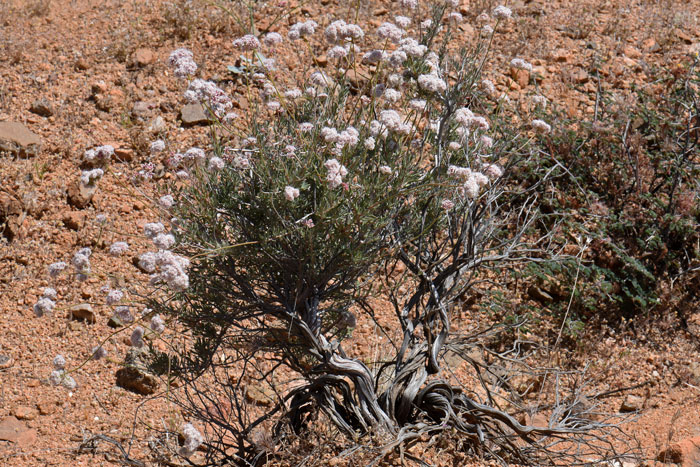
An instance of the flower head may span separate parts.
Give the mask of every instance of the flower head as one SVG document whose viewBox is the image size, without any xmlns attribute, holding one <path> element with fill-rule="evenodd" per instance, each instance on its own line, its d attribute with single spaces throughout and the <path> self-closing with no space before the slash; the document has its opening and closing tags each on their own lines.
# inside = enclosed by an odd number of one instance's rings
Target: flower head
<svg viewBox="0 0 700 467">
<path fill-rule="evenodd" d="M 284 191 L 285 195 L 285 197 L 289 202 L 293 201 L 298 197 L 299 197 L 300 193 L 298 189 L 291 186 L 286 186 Z"/>
<path fill-rule="evenodd" d="M 544 134 L 551 132 L 551 126 L 542 120 L 538 119 L 536 119 L 531 121 L 531 125 L 534 130 L 539 133 Z"/>
<path fill-rule="evenodd" d="M 233 46 L 243 51 L 250 51 L 259 49 L 261 45 L 260 42 L 254 35 L 249 34 L 241 37 L 233 41 Z"/>
<path fill-rule="evenodd" d="M 283 38 L 279 33 L 275 32 L 270 32 L 263 38 L 263 42 L 266 46 L 271 47 L 273 47 L 279 44 L 283 41 Z"/>
<path fill-rule="evenodd" d="M 506 20 L 511 18 L 512 14 L 512 13 L 511 9 L 505 6 L 501 5 L 502 6 L 497 6 L 493 11 L 492 13 L 494 17 L 498 20 Z"/>
<path fill-rule="evenodd" d="M 174 73 L 177 78 L 185 78 L 189 76 L 194 75 L 197 69 L 197 65 L 193 60 L 193 53 L 187 49 L 181 48 L 172 52 L 169 57 L 168 62 L 169 65 L 174 68 Z"/>
<path fill-rule="evenodd" d="M 111 256 L 120 256 L 124 253 L 129 250 L 129 245 L 125 242 L 114 242 L 110 247 L 109 252 Z"/>
</svg>

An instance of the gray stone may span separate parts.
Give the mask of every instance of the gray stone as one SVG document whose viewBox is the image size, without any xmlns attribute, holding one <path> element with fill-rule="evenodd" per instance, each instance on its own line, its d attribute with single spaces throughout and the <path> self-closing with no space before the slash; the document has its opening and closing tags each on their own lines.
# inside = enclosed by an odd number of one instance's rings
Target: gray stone
<svg viewBox="0 0 700 467">
<path fill-rule="evenodd" d="M 89 186 L 84 184 L 80 180 L 76 180 L 69 185 L 67 192 L 69 205 L 82 210 L 90 204 L 97 190 L 97 185 L 93 184 Z"/>
<path fill-rule="evenodd" d="M 147 119 L 151 113 L 152 108 L 154 108 L 154 104 L 144 101 L 137 101 L 133 106 L 132 110 L 132 114 L 135 118 L 143 120 Z"/>
<path fill-rule="evenodd" d="M 6 369 L 11 367 L 14 365 L 14 361 L 10 356 L 4 355 L 0 355 L 0 369 Z"/>
<path fill-rule="evenodd" d="M 142 351 L 136 348 L 131 348 L 128 352 L 125 359 L 124 366 L 116 372 L 116 384 L 123 388 L 142 395 L 146 395 L 153 394 L 158 388 L 160 383 L 156 376 L 148 372 L 147 368 L 142 358 Z"/>
<path fill-rule="evenodd" d="M 207 115 L 206 110 L 202 105 L 198 103 L 185 105 L 181 110 L 180 116 L 183 126 L 187 127 L 191 126 L 208 124 L 210 120 Z"/>
<path fill-rule="evenodd" d="M 623 401 L 619 410 L 621 412 L 635 412 L 640 411 L 643 407 L 644 403 L 644 399 L 641 397 L 629 394 L 628 394 Z"/>
<path fill-rule="evenodd" d="M 155 135 L 165 131 L 167 129 L 165 121 L 162 116 L 157 116 L 150 120 L 147 130 L 151 133 Z"/>
<path fill-rule="evenodd" d="M 50 102 L 46 99 L 40 99 L 33 102 L 30 108 L 31 112 L 44 117 L 48 117 L 52 116 L 54 112 L 53 107 Z"/>
<path fill-rule="evenodd" d="M 76 320 L 85 321 L 93 325 L 96 321 L 96 317 L 92 307 L 89 303 L 83 303 L 81 304 L 75 305 L 69 308 L 69 319 Z"/>
<path fill-rule="evenodd" d="M 5 151 L 22 155 L 33 155 L 37 153 L 41 145 L 41 139 L 37 135 L 33 133 L 24 125 L 18 122 L 0 122 L 0 152 Z"/>
</svg>

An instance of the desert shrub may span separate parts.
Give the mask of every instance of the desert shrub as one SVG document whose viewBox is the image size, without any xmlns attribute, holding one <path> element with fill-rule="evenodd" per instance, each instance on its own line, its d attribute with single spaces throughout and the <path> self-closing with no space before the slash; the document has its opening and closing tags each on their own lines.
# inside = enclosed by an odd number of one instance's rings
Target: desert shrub
<svg viewBox="0 0 700 467">
<path fill-rule="evenodd" d="M 696 60 L 684 67 L 658 71 L 652 86 L 642 86 L 625 98 L 611 93 L 600 93 L 599 109 L 590 121 L 568 122 L 555 112 L 550 118 L 560 118 L 566 122 L 547 143 L 547 149 L 567 167 L 567 173 L 554 179 L 556 198 L 547 208 L 549 213 L 566 217 L 564 235 L 584 235 L 592 240 L 590 246 L 580 262 L 573 254 L 562 264 L 530 264 L 526 274 L 536 276 L 555 299 L 554 307 L 563 311 L 567 306 L 576 318 L 595 316 L 610 321 L 631 317 L 659 307 L 662 295 L 674 294 L 669 290 L 674 284 L 680 286 L 700 254 L 697 247 L 700 209 L 698 186 L 700 151 L 698 147 L 700 99 L 699 89 L 700 79 Z M 576 289 L 572 286 L 578 274 L 579 282 Z M 566 300 L 573 295 L 571 304 Z"/>
<path fill-rule="evenodd" d="M 171 167 L 183 167 L 188 181 L 175 186 L 174 225 L 178 253 L 189 260 L 171 261 L 155 279 L 177 292 L 151 300 L 149 308 L 165 317 L 177 334 L 168 340 L 167 352 L 151 347 L 153 371 L 181 381 L 181 407 L 208 426 L 210 454 L 253 464 L 274 453 L 274 446 L 325 422 L 352 443 L 367 437 L 376 461 L 425 437 L 452 430 L 464 437 L 466 451 L 494 458 L 539 463 L 572 461 L 582 455 L 608 455 L 587 433 L 600 426 L 579 409 L 578 388 L 570 385 L 571 394 L 553 399 L 549 427 L 524 426 L 499 406 L 486 384 L 481 395 L 451 372 L 446 355 L 480 366 L 467 356 L 470 341 L 453 329 L 454 305 L 467 298 L 490 266 L 495 270 L 549 258 L 550 233 L 537 230 L 545 219 L 536 215 L 541 187 L 549 184 L 550 171 L 533 141 L 552 128 L 542 120 L 518 122 L 505 102 L 494 99 L 492 85 L 480 76 L 494 30 L 487 24 L 476 47 L 457 50 L 451 42 L 454 23 L 463 19 L 442 2 L 402 20 L 406 25 L 382 24 L 372 39 L 357 26 L 336 20 L 324 30 L 333 66 L 326 73 L 305 68 L 301 89 L 277 83 L 259 38 L 249 34 L 234 41 L 251 67 L 235 67 L 251 109 L 237 120 L 226 92 L 214 83 L 196 79 L 189 81 L 186 97 L 203 103 L 216 122 L 210 158 L 201 150 L 172 158 Z M 343 347 L 359 323 L 372 322 L 387 343 L 378 356 L 354 355 Z M 311 20 L 292 25 L 288 38 L 303 47 L 319 26 Z M 178 76 L 187 77 L 194 72 L 191 52 L 179 50 L 170 58 Z M 564 437 L 580 450 L 561 449 L 549 436 Z M 494 9 L 494 27 L 511 15 L 506 7 Z M 386 296 L 390 311 L 382 311 L 371 297 Z M 261 39 L 270 49 L 283 38 L 272 34 Z M 511 387 L 507 378 L 498 378 L 493 387 Z M 405 36 L 412 27 L 418 39 Z M 527 184 L 511 174 L 526 175 Z M 515 66 L 529 67 L 522 59 Z"/>
</svg>

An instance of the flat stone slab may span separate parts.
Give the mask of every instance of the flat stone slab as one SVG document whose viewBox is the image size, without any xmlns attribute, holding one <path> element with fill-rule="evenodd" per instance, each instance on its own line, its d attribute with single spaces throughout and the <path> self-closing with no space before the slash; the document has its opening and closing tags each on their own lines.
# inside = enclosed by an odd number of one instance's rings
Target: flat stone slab
<svg viewBox="0 0 700 467">
<path fill-rule="evenodd" d="M 210 123 L 210 118 L 208 117 L 206 109 L 200 103 L 192 103 L 184 106 L 181 110 L 180 115 L 182 123 L 182 126 L 188 127 L 198 125 L 205 125 Z"/>
<path fill-rule="evenodd" d="M 9 122 L 5 121 L 0 123 L 0 152 L 4 151 L 19 154 L 36 154 L 41 144 L 41 139 L 24 125 L 18 122 Z"/>
<path fill-rule="evenodd" d="M 0 440 L 9 441 L 15 443 L 20 447 L 25 447 L 34 443 L 37 438 L 36 430 L 29 429 L 26 424 L 13 416 L 9 416 L 0 421 Z"/>
</svg>

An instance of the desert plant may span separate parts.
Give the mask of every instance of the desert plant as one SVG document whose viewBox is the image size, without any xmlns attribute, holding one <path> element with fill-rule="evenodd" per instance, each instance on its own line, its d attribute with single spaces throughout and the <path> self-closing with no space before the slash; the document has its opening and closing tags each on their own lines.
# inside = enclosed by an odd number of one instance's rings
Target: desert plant
<svg viewBox="0 0 700 467">
<path fill-rule="evenodd" d="M 174 281 L 166 271 L 155 277 L 178 292 L 150 302 L 151 309 L 167 317 L 179 334 L 168 341 L 169 351 L 152 350 L 154 370 L 184 382 L 179 403 L 218 435 L 208 441 L 212 454 L 232 457 L 243 463 L 255 463 L 288 433 L 309 430 L 319 411 L 349 440 L 377 437 L 376 460 L 428 436 L 457 431 L 474 453 L 526 463 L 572 462 L 585 456 L 606 456 L 607 442 L 590 431 L 605 426 L 583 415 L 577 390 L 552 402 L 548 427 L 525 426 L 499 407 L 487 385 L 483 397 L 452 380 L 444 358 L 448 350 L 468 361 L 468 341 L 453 334 L 453 305 L 469 294 L 485 268 L 541 261 L 548 256 L 549 233 L 534 229 L 540 186 L 547 181 L 547 171 L 532 174 L 531 184 L 512 184 L 510 174 L 533 157 L 535 134 L 551 130 L 543 120 L 493 130 L 484 114 L 503 112 L 503 102 L 492 102 L 488 96 L 491 86 L 480 79 L 494 30 L 486 26 L 476 50 L 452 51 L 452 24 L 461 20 L 460 14 L 448 13 L 452 2 L 434 4 L 425 22 L 415 10 L 417 40 L 404 36 L 411 20 L 404 17 L 401 27 L 386 22 L 377 31 L 381 46 L 360 56 L 359 45 L 370 41 L 358 26 L 336 20 L 325 29 L 334 71 L 308 73 L 304 92 L 275 84 L 269 66 L 247 72 L 247 97 L 261 89 L 262 101 L 252 99 L 246 121 L 236 123 L 227 94 L 214 83 L 192 79 L 185 96 L 203 103 L 217 120 L 212 157 L 175 157 L 171 165 L 189 167 L 189 182 L 179 186 L 174 210 L 178 252 L 190 259 L 186 278 L 173 262 Z M 365 361 L 342 347 L 358 323 L 372 320 L 389 342 L 380 356 Z M 179 50 L 170 58 L 178 76 L 194 74 L 191 52 Z M 250 34 L 233 42 L 253 61 L 259 60 L 260 40 Z M 294 24 L 288 37 L 303 44 L 315 31 L 315 21 Z M 392 312 L 382 314 L 369 297 L 382 294 L 388 298 Z M 510 10 L 501 6 L 492 11 L 497 24 L 510 18 Z M 260 428 L 271 434 L 267 444 L 255 439 Z M 262 39 L 268 47 L 282 39 L 274 35 Z M 561 436 L 578 449 L 562 448 Z M 257 400 L 263 408 L 248 405 L 245 398 Z M 403 1 L 404 7 L 415 8 L 416 2 Z M 497 378 L 496 386 L 503 386 L 508 378 Z M 488 131 L 503 136 L 494 142 Z"/>
</svg>

